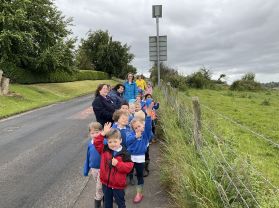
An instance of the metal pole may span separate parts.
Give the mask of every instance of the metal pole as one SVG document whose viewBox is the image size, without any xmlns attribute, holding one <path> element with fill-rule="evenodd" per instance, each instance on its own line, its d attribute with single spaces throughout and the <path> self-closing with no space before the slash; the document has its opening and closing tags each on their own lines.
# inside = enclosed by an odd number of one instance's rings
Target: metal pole
<svg viewBox="0 0 279 208">
<path fill-rule="evenodd" d="M 157 61 L 158 77 L 158 87 L 160 87 L 160 56 L 159 41 L 159 17 L 156 17 L 157 34 Z"/>
</svg>

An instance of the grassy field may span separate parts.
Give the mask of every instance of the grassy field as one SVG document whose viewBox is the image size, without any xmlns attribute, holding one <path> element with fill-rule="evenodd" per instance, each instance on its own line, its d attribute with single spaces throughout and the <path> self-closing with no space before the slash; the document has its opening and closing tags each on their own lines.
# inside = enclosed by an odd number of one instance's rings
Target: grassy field
<svg viewBox="0 0 279 208">
<path fill-rule="evenodd" d="M 11 84 L 10 88 L 11 96 L 0 96 L 0 118 L 5 117 L 36 108 L 48 105 L 53 103 L 70 99 L 75 97 L 92 93 L 93 95 L 99 83 L 107 83 L 113 85 L 117 82 L 110 80 L 98 80 L 94 81 L 88 80 L 86 81 L 81 81 L 62 83 L 36 84 L 29 85 Z"/>
<path fill-rule="evenodd" d="M 262 135 L 267 139 L 279 144 L 279 91 L 255 92 L 214 91 L 213 90 L 191 90 L 186 93 L 181 93 L 184 100 L 190 101 L 188 96 L 198 96 L 202 105 L 201 107 L 203 114 L 202 114 L 205 125 L 210 126 L 211 129 L 221 137 L 230 142 L 236 150 L 237 154 L 241 154 L 245 157 L 249 157 L 255 166 L 268 178 L 279 187 L 279 149 L 274 147 L 266 140 L 227 120 L 215 113 L 217 112 L 230 118 L 253 131 Z M 207 107 L 215 111 L 209 110 Z"/>
<path fill-rule="evenodd" d="M 278 144 L 279 140 L 279 91 L 251 92 L 235 92 L 227 90 L 196 90 L 192 89 L 185 92 L 174 93 L 173 96 L 178 95 L 175 102 L 170 101 L 169 95 L 165 96 L 161 92 L 155 91 L 159 100 L 161 101 L 161 107 L 165 109 L 160 112 L 160 124 L 164 131 L 165 143 L 163 150 L 166 154 L 163 160 L 162 171 L 162 179 L 172 194 L 177 207 L 225 207 L 221 199 L 220 201 L 220 191 L 213 182 L 215 180 L 225 189 L 232 207 L 242 207 L 244 205 L 242 200 L 231 185 L 231 182 L 227 180 L 222 168 L 226 168 L 231 178 L 237 185 L 240 192 L 249 205 L 249 207 L 258 207 L 257 202 L 263 207 L 279 207 L 279 201 L 278 199 L 279 193 L 278 189 L 279 185 L 279 149 L 255 134 L 250 132 L 247 128 Z M 199 157 L 193 145 L 192 136 L 193 138 L 192 123 L 193 121 L 191 97 L 198 96 L 201 104 L 202 116 L 202 135 L 203 139 L 202 158 Z M 178 102 L 186 109 L 184 113 L 178 112 L 177 107 Z M 277 189 L 272 188 L 262 177 L 262 176 L 274 185 Z M 239 179 L 244 180 L 247 187 L 241 186 Z M 175 167 L 177 166 L 181 168 L 170 169 L 169 167 Z M 257 199 L 255 200 L 251 197 L 251 193 Z M 222 164 L 217 164 L 219 159 Z M 207 170 L 211 168 L 211 172 Z"/>
</svg>

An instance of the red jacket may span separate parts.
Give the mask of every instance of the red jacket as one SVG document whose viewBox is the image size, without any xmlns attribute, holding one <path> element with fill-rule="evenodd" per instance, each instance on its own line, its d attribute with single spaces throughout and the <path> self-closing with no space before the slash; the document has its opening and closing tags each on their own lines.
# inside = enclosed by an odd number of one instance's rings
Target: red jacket
<svg viewBox="0 0 279 208">
<path fill-rule="evenodd" d="M 103 184 L 111 188 L 118 189 L 125 189 L 126 185 L 126 177 L 128 173 L 132 170 L 134 164 L 131 160 L 130 155 L 124 147 L 122 147 L 122 150 L 116 154 L 114 158 L 118 160 L 118 162 L 116 166 L 111 165 L 113 150 L 109 149 L 108 145 L 104 145 L 104 138 L 105 137 L 100 134 L 94 139 L 94 143 L 95 147 L 100 154 L 101 155 L 100 174 L 100 179 L 102 183 Z"/>
</svg>

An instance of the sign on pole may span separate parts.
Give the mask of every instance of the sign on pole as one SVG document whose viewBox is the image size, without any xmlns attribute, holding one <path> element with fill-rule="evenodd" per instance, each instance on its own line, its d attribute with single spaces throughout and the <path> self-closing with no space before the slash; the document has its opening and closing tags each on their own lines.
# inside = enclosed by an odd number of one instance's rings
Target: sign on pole
<svg viewBox="0 0 279 208">
<path fill-rule="evenodd" d="M 152 8 L 152 17 L 154 18 L 158 17 L 161 18 L 162 16 L 162 5 L 153 5 Z"/>
<path fill-rule="evenodd" d="M 157 61 L 157 37 L 155 36 L 149 36 L 149 60 L 152 61 Z M 167 36 L 159 36 L 159 47 L 160 61 L 167 61 Z"/>
</svg>

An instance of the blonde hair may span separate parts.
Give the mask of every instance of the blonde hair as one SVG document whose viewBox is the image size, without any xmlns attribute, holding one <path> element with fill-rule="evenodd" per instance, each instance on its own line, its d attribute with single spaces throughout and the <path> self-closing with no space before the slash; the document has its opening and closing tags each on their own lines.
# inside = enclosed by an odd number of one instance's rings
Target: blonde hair
<svg viewBox="0 0 279 208">
<path fill-rule="evenodd" d="M 102 125 L 98 122 L 91 122 L 88 126 L 90 132 L 92 129 L 96 130 L 100 130 L 101 131 L 102 129 Z"/>
<path fill-rule="evenodd" d="M 108 140 L 111 139 L 120 139 L 121 141 L 122 137 L 121 139 L 121 134 L 119 130 L 117 129 L 112 128 L 106 135 L 106 136 Z"/>
<path fill-rule="evenodd" d="M 129 103 L 129 108 L 132 108 L 130 107 L 134 108 L 135 107 L 135 103 Z"/>
<path fill-rule="evenodd" d="M 142 119 L 138 117 L 134 117 L 130 123 L 132 129 L 134 130 L 134 125 L 136 122 L 140 122 L 140 123 L 144 124 L 144 120 L 142 120 Z"/>
<path fill-rule="evenodd" d="M 134 118 L 137 118 L 143 121 L 145 121 L 145 113 L 141 110 L 139 111 L 134 113 Z"/>
<path fill-rule="evenodd" d="M 122 110 L 118 110 L 114 112 L 113 115 L 112 119 L 115 121 L 118 121 L 119 119 L 122 115 L 127 115 L 125 116 L 129 117 L 129 113 L 126 111 Z"/>
<path fill-rule="evenodd" d="M 135 102 L 134 105 L 136 106 L 140 106 L 141 108 L 141 103 L 137 102 Z"/>
</svg>

